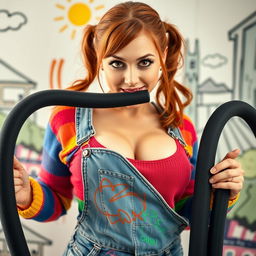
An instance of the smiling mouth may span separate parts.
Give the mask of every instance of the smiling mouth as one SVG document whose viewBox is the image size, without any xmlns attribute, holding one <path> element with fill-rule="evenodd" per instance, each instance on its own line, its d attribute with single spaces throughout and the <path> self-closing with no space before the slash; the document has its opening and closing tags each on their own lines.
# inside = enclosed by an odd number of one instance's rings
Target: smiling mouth
<svg viewBox="0 0 256 256">
<path fill-rule="evenodd" d="M 142 86 L 144 87 L 136 88 L 129 88 L 125 89 L 121 88 L 121 89 L 123 92 L 127 92 L 130 93 L 139 91 L 146 90 L 146 86 Z"/>
</svg>

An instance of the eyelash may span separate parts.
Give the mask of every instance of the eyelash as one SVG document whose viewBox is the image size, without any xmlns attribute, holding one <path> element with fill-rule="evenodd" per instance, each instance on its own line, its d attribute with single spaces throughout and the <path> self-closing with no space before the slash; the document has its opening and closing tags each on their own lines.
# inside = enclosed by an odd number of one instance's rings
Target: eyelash
<svg viewBox="0 0 256 256">
<path fill-rule="evenodd" d="M 123 69 L 125 67 L 125 63 L 121 62 L 123 61 L 116 60 L 114 60 L 110 62 L 109 65 L 111 65 L 113 68 L 118 69 Z M 143 59 L 138 63 L 144 62 L 148 62 L 149 64 L 145 66 L 141 66 L 137 65 L 141 68 L 148 68 L 153 62 L 154 64 L 154 61 L 150 59 Z M 112 65 L 115 63 L 122 64 L 122 66 L 120 67 L 116 67 Z"/>
</svg>

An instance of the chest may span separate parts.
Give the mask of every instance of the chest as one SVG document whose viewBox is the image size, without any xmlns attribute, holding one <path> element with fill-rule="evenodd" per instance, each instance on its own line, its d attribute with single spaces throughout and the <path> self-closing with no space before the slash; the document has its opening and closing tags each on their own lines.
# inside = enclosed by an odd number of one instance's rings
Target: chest
<svg viewBox="0 0 256 256">
<path fill-rule="evenodd" d="M 120 118 L 120 116 L 116 116 L 106 112 L 95 111 L 93 114 L 93 125 L 96 133 L 95 138 L 101 145 L 122 155 L 127 158 L 139 160 L 159 160 L 168 157 L 176 152 L 177 146 L 173 138 L 161 127 L 159 118 L 156 116 L 149 118 L 136 118 L 132 117 L 128 118 Z"/>
</svg>

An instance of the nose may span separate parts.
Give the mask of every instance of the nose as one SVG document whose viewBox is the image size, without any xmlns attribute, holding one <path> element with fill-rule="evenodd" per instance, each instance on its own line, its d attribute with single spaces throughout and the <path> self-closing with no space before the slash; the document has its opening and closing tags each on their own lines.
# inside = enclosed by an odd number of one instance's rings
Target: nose
<svg viewBox="0 0 256 256">
<path fill-rule="evenodd" d="M 136 67 L 130 66 L 126 69 L 124 76 L 124 80 L 125 84 L 126 84 L 130 87 L 135 87 L 139 82 L 139 72 Z"/>
</svg>

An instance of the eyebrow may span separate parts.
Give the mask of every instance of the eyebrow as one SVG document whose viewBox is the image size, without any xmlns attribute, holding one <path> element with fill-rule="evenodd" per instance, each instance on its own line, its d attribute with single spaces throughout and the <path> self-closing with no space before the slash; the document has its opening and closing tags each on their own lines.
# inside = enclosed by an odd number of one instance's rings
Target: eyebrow
<svg viewBox="0 0 256 256">
<path fill-rule="evenodd" d="M 144 55 L 138 58 L 137 60 L 140 60 L 146 58 L 150 56 L 155 57 L 153 54 L 147 54 L 145 55 Z M 123 61 L 125 61 L 125 58 L 119 57 L 121 56 L 113 55 L 111 56 L 109 56 Z"/>
</svg>

